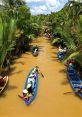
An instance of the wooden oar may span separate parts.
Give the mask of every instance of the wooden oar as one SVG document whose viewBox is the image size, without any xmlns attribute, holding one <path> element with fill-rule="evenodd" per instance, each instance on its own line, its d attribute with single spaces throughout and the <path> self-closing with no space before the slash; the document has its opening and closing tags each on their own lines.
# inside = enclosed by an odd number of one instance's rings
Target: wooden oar
<svg viewBox="0 0 82 117">
<path fill-rule="evenodd" d="M 18 97 L 22 99 L 23 100 L 22 96 L 18 94 Z"/>
<path fill-rule="evenodd" d="M 41 74 L 44 79 L 44 76 L 41 72 Z"/>
<path fill-rule="evenodd" d="M 42 72 L 40 70 L 39 68 L 39 70 L 41 75 L 44 79 L 44 76 Z M 37 66 L 38 68 L 40 67 L 38 66 Z"/>
<path fill-rule="evenodd" d="M 63 94 L 73 94 L 75 92 L 66 92 Z"/>
<path fill-rule="evenodd" d="M 21 96 L 19 95 L 17 96 L 21 98 Z"/>
</svg>

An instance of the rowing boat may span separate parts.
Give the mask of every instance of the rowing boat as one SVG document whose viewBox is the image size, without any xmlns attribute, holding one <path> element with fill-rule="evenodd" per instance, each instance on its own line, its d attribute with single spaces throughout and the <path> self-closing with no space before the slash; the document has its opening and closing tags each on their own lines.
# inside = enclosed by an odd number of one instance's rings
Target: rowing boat
<svg viewBox="0 0 82 117">
<path fill-rule="evenodd" d="M 38 87 L 38 72 L 36 72 L 36 73 L 35 77 L 36 75 L 35 80 L 35 84 L 33 89 L 33 93 L 29 100 L 28 101 L 25 99 L 23 99 L 26 105 L 30 105 L 32 103 L 36 96 Z M 31 72 L 35 69 L 33 68 L 32 68 L 29 73 L 26 79 L 25 86 L 24 84 L 24 89 L 27 89 L 28 82 L 29 80 L 29 76 L 33 73 Z"/>
<path fill-rule="evenodd" d="M 38 87 L 38 72 L 36 72 L 35 85 L 34 89 L 33 90 L 33 94 L 31 98 L 30 97 L 29 101 L 24 100 L 24 102 L 28 105 L 30 105 L 32 103 L 36 96 Z M 32 69 L 31 70 L 26 79 L 25 86 L 24 84 L 24 88 L 25 90 L 28 84 L 29 75 L 31 74 L 34 68 Z"/>
<path fill-rule="evenodd" d="M 77 73 L 70 73 L 68 70 L 67 73 L 67 77 L 71 87 L 76 95 L 80 97 L 82 100 L 82 93 L 76 90 L 78 89 L 82 89 L 82 86 L 79 86 L 79 84 L 82 84 L 82 80 L 81 82 L 80 78 Z"/>
</svg>

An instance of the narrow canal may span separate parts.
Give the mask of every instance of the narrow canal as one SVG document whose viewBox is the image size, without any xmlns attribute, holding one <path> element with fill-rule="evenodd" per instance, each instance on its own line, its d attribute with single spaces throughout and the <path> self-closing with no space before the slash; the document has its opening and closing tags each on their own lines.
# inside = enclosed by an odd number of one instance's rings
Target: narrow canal
<svg viewBox="0 0 82 117">
<path fill-rule="evenodd" d="M 57 60 L 56 55 L 57 49 L 51 46 L 49 40 L 43 37 L 38 37 L 40 38 L 33 42 L 33 45 L 38 45 L 40 49 L 40 52 L 38 57 L 33 57 L 31 53 L 29 52 L 28 52 L 24 54 L 19 58 L 15 60 L 13 64 L 11 66 L 11 71 L 9 75 L 9 84 L 6 91 L 4 93 L 0 99 L 0 109 L 1 109 L 0 113 L 0 117 L 79 117 L 77 116 L 82 117 L 82 101 L 73 93 L 65 93 L 68 92 L 72 92 L 72 91 L 66 77 L 65 70 L 65 66 Z M 18 94 L 22 93 L 22 90 L 24 86 L 26 76 L 32 67 L 36 66 L 37 65 L 39 66 L 41 71 L 44 75 L 45 78 L 39 77 L 39 83 L 38 92 L 36 98 L 30 106 L 26 106 L 22 100 L 18 97 Z"/>
</svg>

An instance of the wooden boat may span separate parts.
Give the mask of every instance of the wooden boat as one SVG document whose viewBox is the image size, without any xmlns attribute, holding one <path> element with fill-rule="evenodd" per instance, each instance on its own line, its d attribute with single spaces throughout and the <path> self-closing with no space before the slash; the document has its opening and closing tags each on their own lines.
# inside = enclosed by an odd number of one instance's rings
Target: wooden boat
<svg viewBox="0 0 82 117">
<path fill-rule="evenodd" d="M 4 78 L 5 82 L 3 86 L 0 86 L 0 93 L 1 95 L 4 90 L 7 84 L 9 79 L 8 76 L 5 76 Z"/>
<path fill-rule="evenodd" d="M 33 94 L 28 101 L 24 99 L 24 101 L 26 105 L 30 105 L 32 103 L 36 96 L 38 87 L 38 72 L 36 72 L 35 85 L 33 90 Z M 32 68 L 29 73 L 26 79 L 25 86 L 24 84 L 24 89 L 27 89 L 28 81 L 30 75 L 31 75 L 34 68 Z"/>
<path fill-rule="evenodd" d="M 77 90 L 77 89 L 81 89 L 82 87 L 82 86 L 79 86 L 79 84 L 82 84 L 82 81 L 81 81 L 79 76 L 78 76 L 76 72 L 74 73 L 67 71 L 67 77 L 71 87 L 73 89 L 74 93 L 82 99 L 82 93 L 78 91 Z"/>
<path fill-rule="evenodd" d="M 35 46 L 32 48 L 32 55 L 34 56 L 38 56 L 39 50 L 39 48 Z"/>
</svg>

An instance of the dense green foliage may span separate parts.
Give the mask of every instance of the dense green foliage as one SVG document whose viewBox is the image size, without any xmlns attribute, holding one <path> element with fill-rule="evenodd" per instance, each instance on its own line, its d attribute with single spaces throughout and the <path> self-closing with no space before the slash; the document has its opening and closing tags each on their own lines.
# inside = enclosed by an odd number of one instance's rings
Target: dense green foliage
<svg viewBox="0 0 82 117">
<path fill-rule="evenodd" d="M 43 15 L 43 14 L 35 16 L 32 16 L 29 8 L 24 1 L 25 0 L 2 0 L 3 5 L 0 5 L 0 67 L 2 67 L 4 66 L 4 62 L 8 60 L 6 59 L 11 59 L 12 56 L 18 55 L 23 52 L 27 51 L 27 50 L 32 39 L 38 36 L 43 34 L 47 31 L 53 35 L 52 44 L 53 44 L 61 40 L 62 39 L 66 42 L 68 50 L 67 51 L 67 57 L 65 60 L 72 58 L 78 59 L 77 60 L 82 64 L 81 60 L 82 58 L 82 18 L 82 3 L 79 2 L 79 0 L 77 2 L 73 1 L 69 1 L 62 10 L 56 13 L 52 13 L 48 15 Z M 25 50 L 22 50 L 23 49 Z"/>
<path fill-rule="evenodd" d="M 77 59 L 82 65 L 82 60 L 81 62 L 82 56 L 81 58 L 82 52 L 82 2 L 81 4 L 78 0 L 77 2 L 73 1 L 69 1 L 62 10 L 56 13 L 54 13 L 50 14 L 48 18 L 48 22 L 50 22 L 49 25 L 48 25 L 54 37 L 53 38 L 52 44 L 53 43 L 54 43 L 60 40 L 58 39 L 59 37 L 61 41 L 62 38 L 67 44 L 68 51 L 67 58 L 66 60 L 70 58 L 74 58 Z"/>
<path fill-rule="evenodd" d="M 7 62 L 7 60 L 11 61 L 9 60 L 14 56 L 19 55 L 23 52 L 27 51 L 27 50 L 29 46 L 29 42 L 30 44 L 31 39 L 39 35 L 40 34 L 41 26 L 35 21 L 37 21 L 35 17 L 31 15 L 29 7 L 27 5 L 24 1 L 25 0 L 4 0 L 4 1 L 2 0 L 2 5 L 0 5 L 0 67 L 4 67 L 4 66 Z"/>
</svg>

